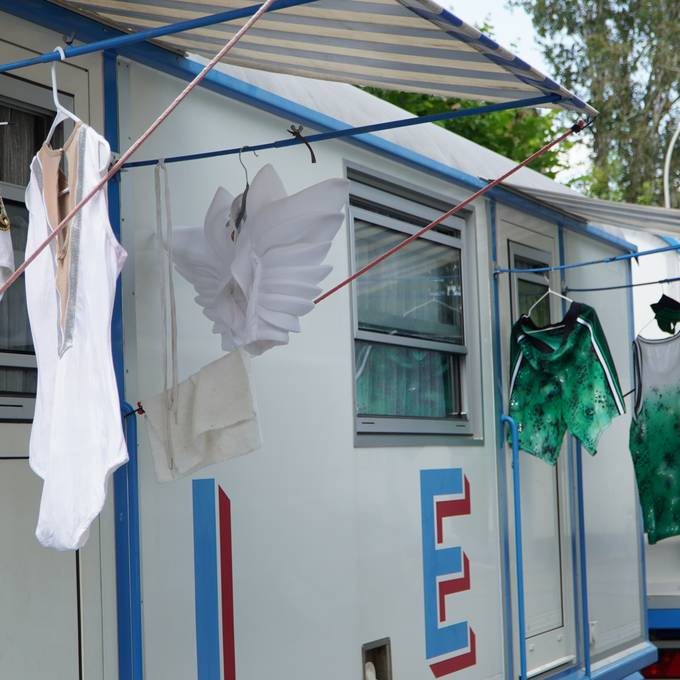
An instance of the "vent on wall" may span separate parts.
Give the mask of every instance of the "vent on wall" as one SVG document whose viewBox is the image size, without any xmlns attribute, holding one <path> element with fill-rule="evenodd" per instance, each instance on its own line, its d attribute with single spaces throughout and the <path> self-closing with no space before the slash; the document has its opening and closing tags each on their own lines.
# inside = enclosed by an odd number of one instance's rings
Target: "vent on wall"
<svg viewBox="0 0 680 680">
<path fill-rule="evenodd" d="M 392 671 L 390 642 L 389 638 L 386 638 L 367 643 L 362 646 L 362 667 L 363 671 L 362 680 L 392 680 Z"/>
</svg>

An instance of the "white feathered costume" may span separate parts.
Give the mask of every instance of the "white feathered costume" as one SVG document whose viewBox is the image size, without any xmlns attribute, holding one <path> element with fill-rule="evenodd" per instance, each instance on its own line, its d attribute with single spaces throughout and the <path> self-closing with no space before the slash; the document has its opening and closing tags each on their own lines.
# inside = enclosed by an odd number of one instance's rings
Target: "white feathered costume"
<svg viewBox="0 0 680 680">
<path fill-rule="evenodd" d="M 245 213 L 241 210 L 244 193 L 235 198 L 222 186 L 217 190 L 206 215 L 203 228 L 179 228 L 174 233 L 172 255 L 177 271 L 193 285 L 198 295 L 195 299 L 213 323 L 213 332 L 221 334 L 223 350 L 230 351 L 242 347 L 255 356 L 275 346 L 288 344 L 290 332 L 300 332 L 299 317 L 314 309 L 313 299 L 322 291 L 318 285 L 333 268 L 322 263 L 343 221 L 342 209 L 347 200 L 349 183 L 342 179 L 326 180 L 289 196 L 273 167 L 267 164 L 258 172 L 246 194 Z"/>
</svg>

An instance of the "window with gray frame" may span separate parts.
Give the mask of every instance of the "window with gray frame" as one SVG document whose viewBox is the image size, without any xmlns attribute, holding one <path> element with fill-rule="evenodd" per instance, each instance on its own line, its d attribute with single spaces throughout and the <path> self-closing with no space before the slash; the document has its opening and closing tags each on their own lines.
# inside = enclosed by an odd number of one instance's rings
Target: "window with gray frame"
<svg viewBox="0 0 680 680">
<path fill-rule="evenodd" d="M 354 348 L 356 433 L 397 434 L 471 434 L 465 394 L 464 368 L 467 352 L 464 300 L 465 280 L 465 216 L 447 220 L 359 278 L 353 285 L 354 311 Z M 351 168 L 347 172 L 351 182 L 350 205 L 353 263 L 356 270 L 418 230 L 451 207 L 428 196 L 387 182 Z"/>
<path fill-rule="evenodd" d="M 0 81 L 0 121 L 11 123 L 0 127 L 0 191 L 10 219 L 12 242 L 16 265 L 23 261 L 28 227 L 28 213 L 24 201 L 25 188 L 29 179 L 30 163 L 46 136 L 54 114 L 46 107 L 51 98 L 48 90 L 13 78 L 3 77 Z M 23 276 L 7 292 L 0 304 L 0 421 L 31 421 L 33 414 L 37 382 L 36 362 L 27 312 Z M 63 131 L 58 129 L 52 142 L 58 145 L 63 137 Z"/>
</svg>

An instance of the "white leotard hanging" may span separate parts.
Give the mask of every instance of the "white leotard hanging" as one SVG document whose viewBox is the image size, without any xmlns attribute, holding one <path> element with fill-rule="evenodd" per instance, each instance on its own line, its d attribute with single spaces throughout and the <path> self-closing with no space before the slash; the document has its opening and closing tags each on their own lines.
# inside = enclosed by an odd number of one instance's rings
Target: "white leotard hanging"
<svg viewBox="0 0 680 680">
<path fill-rule="evenodd" d="M 179 228 L 174 232 L 173 258 L 178 272 L 195 286 L 196 300 L 213 324 L 213 331 L 221 335 L 223 349 L 228 352 L 241 346 L 254 356 L 275 346 L 288 344 L 290 332 L 300 332 L 299 318 L 314 308 L 313 300 L 322 291 L 317 285 L 331 272 L 331 267 L 322 263 L 343 220 L 342 209 L 347 200 L 349 183 L 342 179 L 325 180 L 289 197 L 272 165 L 266 165 L 257 174 L 247 193 L 244 212 L 242 194 L 234 199 L 224 187 L 218 189 L 209 208 L 202 228 Z"/>
<path fill-rule="evenodd" d="M 127 255 L 113 234 L 108 217 L 106 194 L 102 190 L 86 205 L 26 270 L 26 297 L 38 368 L 38 384 L 34 419 L 31 435 L 29 460 L 31 467 L 44 481 L 36 534 L 41 544 L 59 549 L 77 549 L 86 542 L 90 524 L 104 507 L 108 476 L 128 459 L 123 433 L 111 349 L 111 323 L 116 281 Z M 31 176 L 26 195 L 30 217 L 26 250 L 27 257 L 72 208 L 106 173 L 110 160 L 110 146 L 95 130 L 79 122 L 62 149 L 53 149 L 45 143 L 31 163 Z"/>
</svg>

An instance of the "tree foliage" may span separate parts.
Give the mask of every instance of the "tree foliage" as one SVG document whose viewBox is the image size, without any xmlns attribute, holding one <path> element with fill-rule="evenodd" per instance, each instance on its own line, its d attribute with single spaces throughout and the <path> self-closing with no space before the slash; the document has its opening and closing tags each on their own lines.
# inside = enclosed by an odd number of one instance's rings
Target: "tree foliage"
<svg viewBox="0 0 680 680">
<path fill-rule="evenodd" d="M 531 16 L 540 37 L 542 48 L 557 80 L 594 105 L 601 112 L 593 125 L 592 150 L 592 173 L 586 188 L 595 196 L 644 203 L 662 204 L 662 178 L 663 158 L 670 138 L 679 121 L 673 105 L 679 100 L 680 62 L 680 0 L 511 0 L 511 4 L 523 7 Z M 680 172 L 680 149 L 673 167 L 673 176 L 677 179 Z"/>
<path fill-rule="evenodd" d="M 516 161 L 522 161 L 557 135 L 561 127 L 556 112 L 552 111 L 539 112 L 532 109 L 516 109 L 471 116 L 437 123 L 447 129 Z M 418 116 L 440 113 L 454 109 L 476 107 L 481 103 L 449 98 L 447 99 L 424 94 L 392 91 L 375 88 L 365 88 L 370 92 Z M 564 146 L 548 152 L 534 161 L 529 167 L 551 177 L 564 168 L 564 153 L 568 147 Z"/>
</svg>

